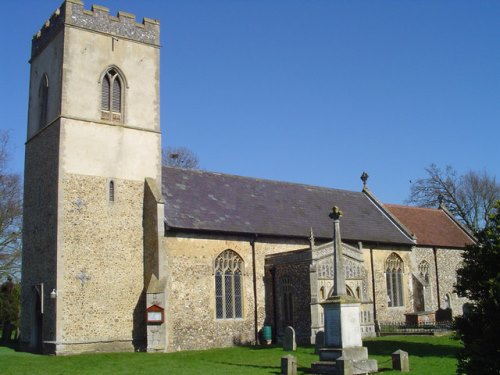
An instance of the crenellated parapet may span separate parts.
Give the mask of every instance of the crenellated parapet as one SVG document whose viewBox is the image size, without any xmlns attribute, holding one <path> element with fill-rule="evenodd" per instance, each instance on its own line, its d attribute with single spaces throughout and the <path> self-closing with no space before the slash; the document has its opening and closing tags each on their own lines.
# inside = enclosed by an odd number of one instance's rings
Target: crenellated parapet
<svg viewBox="0 0 500 375">
<path fill-rule="evenodd" d="M 93 5 L 91 10 L 84 9 L 84 3 L 79 0 L 66 0 L 53 14 L 45 23 L 41 29 L 33 36 L 32 45 L 32 57 L 38 54 L 53 37 L 62 29 L 63 25 L 71 25 L 77 27 L 107 34 L 140 42 L 159 46 L 160 42 L 160 34 L 159 21 L 147 18 L 143 19 L 142 23 L 136 22 L 135 15 L 120 11 L 117 16 L 110 16 L 108 8 L 100 6 Z"/>
</svg>

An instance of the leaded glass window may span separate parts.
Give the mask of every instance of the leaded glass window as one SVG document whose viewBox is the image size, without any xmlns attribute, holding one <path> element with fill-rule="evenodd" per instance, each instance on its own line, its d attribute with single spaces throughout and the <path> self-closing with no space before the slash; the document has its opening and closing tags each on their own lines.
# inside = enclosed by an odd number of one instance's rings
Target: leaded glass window
<svg viewBox="0 0 500 375">
<path fill-rule="evenodd" d="M 214 267 L 215 283 L 215 293 L 216 319 L 231 319 L 242 318 L 243 314 L 242 281 L 244 263 L 241 257 L 235 252 L 231 250 L 226 250 L 216 258 Z"/>
<path fill-rule="evenodd" d="M 123 109 L 122 107 L 123 97 L 123 79 L 117 69 L 111 68 L 106 72 L 102 78 L 101 87 L 101 118 L 105 120 L 114 121 L 121 121 Z"/>
<path fill-rule="evenodd" d="M 283 326 L 293 326 L 294 315 L 293 312 L 293 300 L 292 285 L 291 281 L 288 277 L 284 277 L 281 279 L 282 289 L 282 296 L 283 318 Z"/>
<path fill-rule="evenodd" d="M 386 276 L 387 296 L 388 306 L 393 307 L 404 306 L 403 293 L 403 277 L 404 265 L 402 260 L 396 253 L 392 253 L 386 260 Z"/>
</svg>

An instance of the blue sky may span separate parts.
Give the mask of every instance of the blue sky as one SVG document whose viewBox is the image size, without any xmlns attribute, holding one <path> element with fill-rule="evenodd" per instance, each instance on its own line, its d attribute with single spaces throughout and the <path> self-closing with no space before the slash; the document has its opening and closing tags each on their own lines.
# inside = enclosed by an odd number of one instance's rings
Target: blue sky
<svg viewBox="0 0 500 375">
<path fill-rule="evenodd" d="M 381 0 L 350 1 L 322 0 L 142 0 L 138 1 L 96 0 L 97 4 L 107 6 L 113 16 L 120 10 L 134 13 L 140 22 L 144 16 L 161 21 L 161 121 L 164 145 L 188 147 L 198 155 L 203 169 L 241 175 L 353 190 L 361 190 L 360 174 L 365 170 L 370 174 L 369 187 L 382 202 L 401 203 L 408 197 L 410 181 L 425 175 L 424 168 L 433 162 L 440 166 L 452 165 L 460 172 L 483 170 L 500 177 L 500 160 L 498 148 L 500 137 L 500 1 Z M 9 131 L 11 138 L 11 169 L 22 174 L 26 133 L 30 46 L 32 37 L 60 4 L 59 0 L 24 0 L 4 6 L 3 26 L 6 31 L 3 40 L 0 89 L 2 128 Z M 85 2 L 85 7 L 90 10 L 91 2 Z"/>
</svg>

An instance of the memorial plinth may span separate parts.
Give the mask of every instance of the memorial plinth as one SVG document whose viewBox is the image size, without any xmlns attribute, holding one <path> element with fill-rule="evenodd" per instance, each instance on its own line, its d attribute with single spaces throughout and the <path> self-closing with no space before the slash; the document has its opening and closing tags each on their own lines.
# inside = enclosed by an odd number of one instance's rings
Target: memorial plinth
<svg viewBox="0 0 500 375">
<path fill-rule="evenodd" d="M 373 373 L 378 371 L 377 361 L 368 359 L 368 349 L 362 346 L 360 319 L 360 303 L 355 297 L 349 296 L 346 292 L 340 233 L 339 217 L 343 214 L 338 208 L 334 207 L 330 216 L 334 221 L 333 243 L 334 263 L 334 294 L 321 304 L 324 310 L 324 323 L 325 347 L 319 350 L 320 361 L 312 363 L 312 372 L 316 374 L 327 374 L 344 375 Z"/>
</svg>

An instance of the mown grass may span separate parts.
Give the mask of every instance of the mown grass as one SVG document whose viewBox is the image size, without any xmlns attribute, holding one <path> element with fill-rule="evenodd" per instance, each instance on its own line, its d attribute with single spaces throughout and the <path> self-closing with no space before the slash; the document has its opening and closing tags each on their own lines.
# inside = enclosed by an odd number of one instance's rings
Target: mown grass
<svg viewBox="0 0 500 375">
<path fill-rule="evenodd" d="M 65 374 L 148 374 L 155 373 L 176 375 L 189 374 L 228 374 L 280 374 L 280 362 L 282 354 L 289 354 L 278 347 L 240 347 L 199 351 L 189 351 L 164 354 L 130 353 L 89 354 L 70 356 L 44 356 L 18 352 L 6 347 L 0 347 L 0 375 L 14 374 L 48 374 L 52 375 Z M 381 372 L 385 374 L 395 374 L 400 372 L 392 370 L 391 353 L 399 349 L 407 351 L 410 355 L 411 374 L 451 374 L 455 374 L 456 362 L 455 355 L 461 344 L 449 336 L 442 337 L 422 336 L 389 336 L 369 340 L 364 343 L 369 349 L 370 357 L 378 360 Z M 293 355 L 297 357 L 299 374 L 308 374 L 311 363 L 318 360 L 313 346 L 299 347 Z"/>
</svg>

